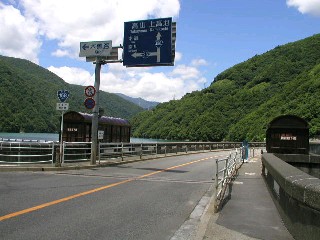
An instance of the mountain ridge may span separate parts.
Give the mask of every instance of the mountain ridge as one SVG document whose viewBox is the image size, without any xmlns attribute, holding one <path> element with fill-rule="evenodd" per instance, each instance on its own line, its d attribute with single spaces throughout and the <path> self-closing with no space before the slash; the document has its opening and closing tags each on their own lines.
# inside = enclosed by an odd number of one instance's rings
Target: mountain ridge
<svg viewBox="0 0 320 240">
<path fill-rule="evenodd" d="M 87 110 L 84 105 L 85 96 L 84 91 L 85 87 L 66 83 L 64 80 L 48 70 L 29 61 L 24 59 L 10 57 L 0 56 L 0 92 L 1 96 L 0 101 L 1 112 L 0 119 L 0 131 L 5 132 L 58 132 L 60 127 L 59 122 L 60 112 L 56 110 L 56 103 L 59 102 L 56 94 L 58 90 L 64 89 L 70 91 L 70 96 L 68 100 L 70 108 L 69 110 L 85 112 L 92 112 L 91 110 Z M 123 118 L 130 118 L 137 113 L 142 111 L 143 109 L 136 105 L 114 94 L 108 93 L 100 91 L 100 107 L 105 110 L 105 115 Z"/>
<path fill-rule="evenodd" d="M 147 109 L 149 110 L 153 108 L 159 104 L 159 102 L 152 101 L 148 101 L 140 97 L 138 98 L 131 97 L 121 93 L 114 93 L 117 95 L 125 99 L 126 100 L 131 102 L 143 108 L 143 109 Z"/>
<path fill-rule="evenodd" d="M 320 101 L 316 100 L 320 93 L 320 33 L 305 39 L 279 46 L 261 55 L 257 55 L 218 74 L 212 83 L 208 88 L 185 95 L 182 99 L 160 104 L 151 111 L 144 111 L 133 118 L 133 136 L 138 137 L 162 138 L 166 139 L 203 141 L 241 141 L 245 140 L 254 141 L 263 141 L 268 123 L 277 116 L 287 114 L 292 114 L 302 117 L 310 123 L 310 137 L 320 135 Z"/>
</svg>

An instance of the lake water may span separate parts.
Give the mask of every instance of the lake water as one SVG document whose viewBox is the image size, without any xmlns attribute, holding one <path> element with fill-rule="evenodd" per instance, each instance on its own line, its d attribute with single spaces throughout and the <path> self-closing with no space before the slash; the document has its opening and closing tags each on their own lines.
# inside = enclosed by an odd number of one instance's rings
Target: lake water
<svg viewBox="0 0 320 240">
<path fill-rule="evenodd" d="M 13 141 L 18 140 L 16 141 L 24 140 L 28 140 L 47 141 L 59 141 L 59 134 L 55 133 L 8 133 L 0 132 L 0 141 L 3 140 L 11 140 Z M 132 138 L 131 137 L 130 142 L 133 143 L 153 142 L 167 142 L 166 140 L 137 138 Z"/>
</svg>

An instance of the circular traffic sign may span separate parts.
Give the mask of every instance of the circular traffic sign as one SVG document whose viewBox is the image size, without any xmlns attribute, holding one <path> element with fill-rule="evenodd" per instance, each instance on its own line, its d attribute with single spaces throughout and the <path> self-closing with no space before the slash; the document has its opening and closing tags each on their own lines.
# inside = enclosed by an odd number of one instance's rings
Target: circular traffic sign
<svg viewBox="0 0 320 240">
<path fill-rule="evenodd" d="M 84 104 L 87 109 L 93 109 L 95 106 L 95 100 L 92 98 L 86 98 Z"/>
<path fill-rule="evenodd" d="M 85 95 L 88 97 L 93 97 L 95 95 L 96 91 L 97 90 L 93 87 L 95 86 L 87 86 L 85 89 Z"/>
</svg>

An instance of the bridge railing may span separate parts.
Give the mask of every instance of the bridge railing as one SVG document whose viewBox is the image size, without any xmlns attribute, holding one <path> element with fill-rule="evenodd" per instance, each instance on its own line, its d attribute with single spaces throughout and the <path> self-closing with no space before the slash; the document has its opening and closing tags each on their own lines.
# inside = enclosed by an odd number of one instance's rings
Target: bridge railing
<svg viewBox="0 0 320 240">
<path fill-rule="evenodd" d="M 230 149 L 239 148 L 242 144 L 239 142 L 155 142 L 153 143 L 99 143 L 98 148 L 98 163 L 112 161 L 122 161 L 125 159 L 135 158 L 142 159 L 166 156 L 176 154 L 185 154 L 194 152 L 209 151 L 220 149 Z M 49 163 L 54 164 L 58 158 L 60 160 L 60 144 L 57 142 L 18 142 L 0 141 L 0 164 L 26 164 Z M 64 142 L 62 152 L 62 164 L 67 163 L 90 161 L 91 151 L 91 142 Z M 265 143 L 260 143 L 258 144 L 262 145 Z"/>
<path fill-rule="evenodd" d="M 220 206 L 223 201 L 225 194 L 226 191 L 229 186 L 230 182 L 232 181 L 236 174 L 238 168 L 240 167 L 244 160 L 242 153 L 243 153 L 242 148 L 240 148 L 231 152 L 229 156 L 225 158 L 221 159 L 215 159 L 214 186 L 215 186 L 214 201 L 214 212 L 218 212 Z"/>
<path fill-rule="evenodd" d="M 122 160 L 129 158 L 138 158 L 142 159 L 157 156 L 166 156 L 174 154 L 184 154 L 193 152 L 210 151 L 218 149 L 232 149 L 241 146 L 241 143 L 237 142 L 160 142 L 155 142 L 153 143 L 100 143 L 99 146 L 98 157 L 99 161 L 118 160 L 124 161 Z"/>
<path fill-rule="evenodd" d="M 90 159 L 91 151 L 91 142 L 63 142 L 63 146 L 62 163 L 78 162 L 87 161 Z M 53 162 L 56 158 L 57 160 L 57 157 L 53 157 Z M 57 150 L 60 148 L 58 146 Z M 57 152 L 58 154 L 58 151 L 56 151 Z"/>
<path fill-rule="evenodd" d="M 233 149 L 230 153 L 228 157 L 221 159 L 215 159 L 214 178 L 213 176 L 215 189 L 214 200 L 214 212 L 218 212 L 223 203 L 228 200 L 231 196 L 232 186 L 231 182 L 234 180 L 237 175 L 237 172 L 243 163 L 248 161 L 248 159 L 254 157 L 266 147 L 262 144 L 256 143 L 250 150 L 247 158 L 243 147 Z M 228 190 L 228 196 L 225 195 Z"/>
<path fill-rule="evenodd" d="M 4 142 L 0 142 L 0 164 L 19 164 L 42 163 L 52 163 L 52 157 L 54 154 L 54 146 L 55 146 L 53 142 L 15 142 L 17 141 L 11 142 L 6 141 Z"/>
</svg>

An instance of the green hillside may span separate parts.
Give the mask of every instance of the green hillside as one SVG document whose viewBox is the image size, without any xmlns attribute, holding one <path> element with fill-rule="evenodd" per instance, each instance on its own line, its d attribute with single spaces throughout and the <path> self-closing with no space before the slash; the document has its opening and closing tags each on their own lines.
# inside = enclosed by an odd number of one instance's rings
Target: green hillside
<svg viewBox="0 0 320 240">
<path fill-rule="evenodd" d="M 70 94 L 68 101 L 70 106 L 70 110 L 85 112 L 93 112 L 87 110 L 83 103 L 85 99 L 84 90 L 83 86 L 69 84 L 59 77 L 51 72 L 29 61 L 21 59 L 0 56 L 0 92 L 1 96 L 0 101 L 0 132 L 17 132 L 21 131 L 30 132 L 57 132 L 59 129 L 59 118 L 62 113 L 56 110 L 56 103 L 59 102 L 56 94 L 58 90 L 63 89 L 69 90 Z M 100 107 L 105 109 L 105 115 L 124 118 L 129 118 L 141 111 L 143 109 L 135 105 L 114 94 L 110 94 L 105 92 L 100 92 Z"/>
<path fill-rule="evenodd" d="M 252 141 L 260 141 L 264 139 L 267 125 L 271 120 L 277 116 L 285 114 L 293 114 L 303 118 L 310 123 L 310 134 L 312 138 L 320 133 L 320 34 L 278 47 L 261 55 L 257 55 L 248 60 L 233 67 L 219 74 L 208 88 L 185 95 L 181 100 L 175 100 L 161 104 L 151 111 L 142 112 L 132 119 L 135 137 L 144 137 L 183 140 L 219 141 L 224 140 L 241 141 L 245 139 Z"/>
</svg>

